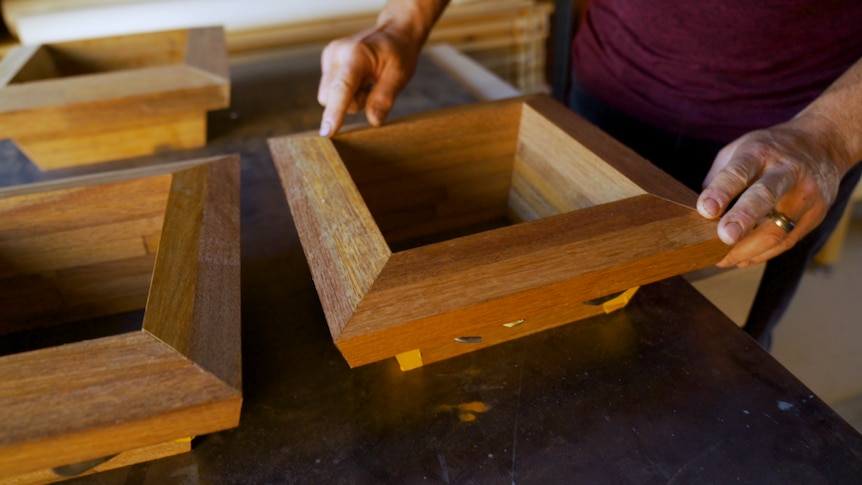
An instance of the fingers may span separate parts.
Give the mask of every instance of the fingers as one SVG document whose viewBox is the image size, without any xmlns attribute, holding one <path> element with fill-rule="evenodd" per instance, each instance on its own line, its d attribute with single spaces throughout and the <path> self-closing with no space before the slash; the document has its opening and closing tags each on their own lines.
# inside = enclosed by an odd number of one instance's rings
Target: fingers
<svg viewBox="0 0 862 485">
<path fill-rule="evenodd" d="M 734 266 L 745 267 L 761 263 L 785 251 L 794 245 L 798 240 L 798 233 L 794 231 L 789 232 L 775 224 L 771 218 L 765 217 L 747 236 L 737 243 L 717 266 L 722 267 L 730 267 Z"/>
<path fill-rule="evenodd" d="M 761 158 L 736 150 L 734 146 L 726 155 L 734 158 L 713 176 L 699 198 L 698 209 L 701 214 L 708 213 L 711 218 L 717 217 L 737 197 L 736 203 L 721 217 L 718 226 L 718 236 L 726 244 L 735 246 L 717 266 L 722 267 L 737 266 L 744 267 L 761 262 L 790 248 L 797 240 L 796 234 L 789 234 L 768 217 L 773 210 L 779 210 L 794 223 L 807 209 L 790 200 L 782 201 L 795 185 L 797 176 L 786 164 L 772 164 L 764 169 Z"/>
<path fill-rule="evenodd" d="M 378 26 L 350 37 L 331 42 L 325 49 L 321 57 L 322 73 L 317 95 L 319 103 L 324 106 L 320 130 L 321 136 L 333 136 L 342 126 L 346 113 L 356 113 L 364 107 L 368 122 L 376 127 L 382 125 L 391 109 L 398 94 L 407 83 L 415 70 L 420 50 L 414 37 L 399 29 L 392 28 L 387 24 Z"/>
<path fill-rule="evenodd" d="M 735 244 L 748 235 L 763 218 L 767 216 L 774 208 L 778 208 L 779 200 L 786 195 L 796 181 L 796 177 L 792 172 L 781 167 L 776 167 L 766 171 L 740 195 L 736 203 L 720 219 L 718 229 L 718 233 L 723 242 L 730 245 Z M 720 183 L 720 178 L 716 177 L 715 183 Z"/>
<path fill-rule="evenodd" d="M 720 217 L 717 230 L 719 238 L 733 248 L 717 266 L 748 266 L 765 261 L 789 249 L 821 222 L 832 201 L 841 178 L 827 151 L 804 133 L 778 125 L 769 129 L 752 132 L 729 145 L 719 153 L 704 183 L 705 187 L 698 199 L 697 208 L 702 216 L 714 219 Z M 787 218 L 792 224 L 782 220 L 782 216 Z"/>
<path fill-rule="evenodd" d="M 762 151 L 748 150 L 744 149 L 746 138 L 742 138 L 720 152 L 705 182 L 706 186 L 698 198 L 697 208 L 702 217 L 715 218 L 724 213 L 718 225 L 718 235 L 723 242 L 729 245 L 734 245 L 752 231 L 759 222 L 777 205 L 779 200 L 794 186 L 797 180 L 797 175 L 790 164 L 767 159 Z M 727 209 L 737 196 L 738 199 L 728 211 Z"/>
<path fill-rule="evenodd" d="M 380 78 L 370 93 L 365 104 L 366 117 L 371 125 L 380 127 L 383 124 L 391 109 L 398 94 L 407 82 L 402 73 L 386 71 Z"/>
<path fill-rule="evenodd" d="M 336 73 L 322 76 L 318 99 L 325 108 L 321 119 L 320 136 L 330 136 L 335 134 L 341 127 L 347 112 L 357 112 L 364 99 L 360 88 L 363 74 L 353 63 L 339 64 Z"/>
</svg>

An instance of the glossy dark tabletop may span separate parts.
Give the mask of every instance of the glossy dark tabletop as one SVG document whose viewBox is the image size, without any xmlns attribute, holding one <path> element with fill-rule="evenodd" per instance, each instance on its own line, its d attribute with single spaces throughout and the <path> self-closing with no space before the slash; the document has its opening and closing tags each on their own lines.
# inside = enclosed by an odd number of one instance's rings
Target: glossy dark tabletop
<svg viewBox="0 0 862 485">
<path fill-rule="evenodd" d="M 210 114 L 210 143 L 206 148 L 127 162 L 131 164 L 234 152 L 242 154 L 242 299 L 244 402 L 239 428 L 196 438 L 193 452 L 77 479 L 69 483 L 187 484 L 350 483 L 589 483 L 706 483 L 809 484 L 862 483 L 862 437 L 680 277 L 642 287 L 627 308 L 612 314 L 579 322 L 403 373 L 393 359 L 350 370 L 333 344 L 266 143 L 266 138 L 316 128 L 321 112 L 315 100 L 318 67 L 315 55 L 261 56 L 235 62 L 232 68 L 232 108 Z M 395 116 L 473 101 L 470 94 L 427 61 L 397 106 Z M 5 162 L 22 158 L 8 141 L 0 142 L 5 184 L 69 175 L 62 172 L 42 175 L 26 164 Z"/>
</svg>

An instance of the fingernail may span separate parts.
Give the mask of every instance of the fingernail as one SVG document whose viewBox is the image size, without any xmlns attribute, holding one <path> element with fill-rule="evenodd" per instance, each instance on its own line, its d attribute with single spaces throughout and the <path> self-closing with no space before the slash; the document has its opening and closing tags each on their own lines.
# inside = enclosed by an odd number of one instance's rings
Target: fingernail
<svg viewBox="0 0 862 485">
<path fill-rule="evenodd" d="M 713 218 L 719 216 L 720 206 L 716 200 L 711 198 L 703 199 L 702 208 L 708 218 Z"/>
<path fill-rule="evenodd" d="M 320 132 L 319 133 L 321 137 L 328 137 L 332 131 L 332 126 L 330 122 L 326 121 L 327 122 L 323 122 L 320 128 Z"/>
<path fill-rule="evenodd" d="M 732 222 L 723 226 L 719 231 L 719 235 L 725 243 L 730 245 L 734 244 L 738 241 L 742 234 L 742 228 L 740 224 L 736 222 Z"/>
<path fill-rule="evenodd" d="M 371 120 L 373 125 L 378 126 L 382 125 L 383 122 L 385 117 L 385 113 L 383 110 L 379 109 L 374 109 L 373 111 L 373 115 L 374 119 L 372 120 Z"/>
</svg>

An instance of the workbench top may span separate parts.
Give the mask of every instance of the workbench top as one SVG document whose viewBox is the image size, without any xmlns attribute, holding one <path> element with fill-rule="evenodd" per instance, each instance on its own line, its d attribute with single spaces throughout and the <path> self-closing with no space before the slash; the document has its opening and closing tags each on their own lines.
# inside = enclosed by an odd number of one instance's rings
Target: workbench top
<svg viewBox="0 0 862 485">
<path fill-rule="evenodd" d="M 679 277 L 642 287 L 625 309 L 403 373 L 394 359 L 350 369 L 333 344 L 266 143 L 268 137 L 316 129 L 320 114 L 315 98 L 319 74 L 316 53 L 296 53 L 235 60 L 232 67 L 232 107 L 210 114 L 210 144 L 205 148 L 128 161 L 121 165 L 177 160 L 232 152 L 242 153 L 242 311 L 244 402 L 239 428 L 197 438 L 191 453 L 101 473 L 98 483 L 724 483 L 857 483 L 862 475 L 862 437 L 767 353 Z M 474 101 L 468 93 L 429 62 L 423 61 L 418 75 L 398 103 L 395 116 Z M 5 185 L 71 174 L 63 171 L 42 174 L 28 165 L 8 142 L 0 142 L 0 177 Z M 92 484 L 92 477 L 76 480 Z"/>
</svg>

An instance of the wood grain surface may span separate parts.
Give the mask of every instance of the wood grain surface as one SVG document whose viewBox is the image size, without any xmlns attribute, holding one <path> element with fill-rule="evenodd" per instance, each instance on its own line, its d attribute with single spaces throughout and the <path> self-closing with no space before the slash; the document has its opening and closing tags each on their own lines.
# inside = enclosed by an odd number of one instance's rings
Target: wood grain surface
<svg viewBox="0 0 862 485">
<path fill-rule="evenodd" d="M 380 128 L 356 130 L 328 140 L 311 135 L 272 139 L 270 144 L 327 318 L 338 315 L 337 325 L 329 324 L 334 341 L 352 367 L 419 349 L 435 359 L 463 352 L 469 346 L 452 346 L 455 337 L 481 337 L 483 344 L 494 343 L 596 313 L 577 307 L 583 302 L 714 264 L 729 250 L 716 237 L 715 222 L 702 219 L 692 207 L 695 194 L 547 96 L 537 95 L 450 109 L 407 118 Z M 499 330 L 506 323 L 524 320 L 515 332 Z M 371 259 L 365 248 L 373 247 L 378 253 Z M 340 261 L 350 261 L 350 273 Z"/>
<path fill-rule="evenodd" d="M 241 402 L 239 269 L 239 156 L 225 156 L 98 174 L 0 190 L 0 254 L 6 263 L 4 277 L 12 288 L 36 281 L 61 296 L 62 312 L 56 312 L 37 298 L 4 302 L 17 308 L 17 319 L 25 325 L 35 318 L 74 315 L 118 294 L 133 294 L 144 315 L 136 331 L 0 356 L 0 480 L 131 450 L 156 446 L 170 441 L 237 426 Z M 99 311 L 116 312 L 117 303 L 100 306 Z M 148 264 L 130 263 L 143 256 Z M 62 277 L 64 284 L 53 284 Z"/>
<path fill-rule="evenodd" d="M 22 46 L 12 49 L 0 64 L 0 133 L 13 140 L 32 161 L 44 169 L 53 169 L 149 154 L 170 149 L 198 147 L 206 142 L 206 111 L 229 106 L 229 78 L 223 32 L 221 28 L 198 28 L 52 44 L 38 47 Z"/>
</svg>

